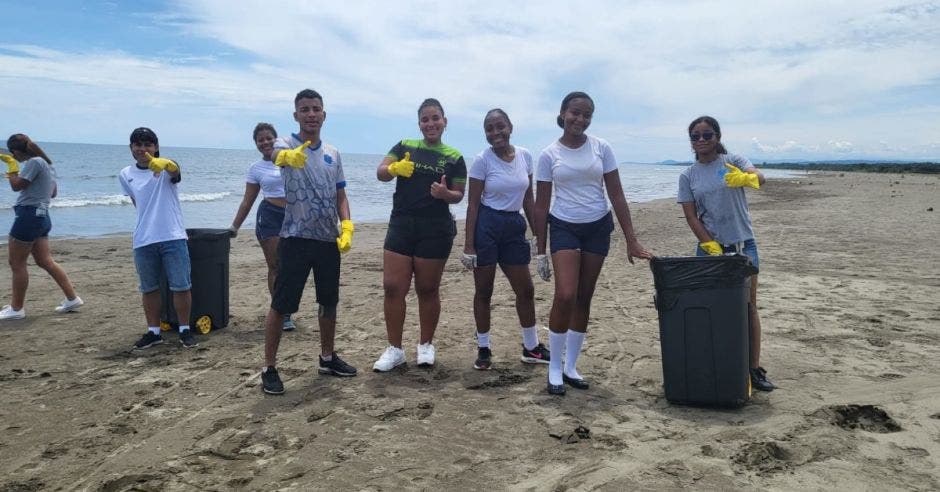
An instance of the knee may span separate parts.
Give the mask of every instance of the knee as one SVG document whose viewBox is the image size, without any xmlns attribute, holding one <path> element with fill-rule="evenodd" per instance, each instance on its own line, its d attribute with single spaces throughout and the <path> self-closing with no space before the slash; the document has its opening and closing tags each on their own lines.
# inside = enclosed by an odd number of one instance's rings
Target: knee
<svg viewBox="0 0 940 492">
<path fill-rule="evenodd" d="M 35 260 L 37 265 L 44 270 L 49 271 L 53 269 L 56 265 L 56 262 L 50 258 L 46 258 L 42 259 Z"/>
<path fill-rule="evenodd" d="M 337 310 L 337 304 L 328 305 L 320 304 L 318 314 L 320 318 L 332 320 L 336 320 Z"/>
<path fill-rule="evenodd" d="M 426 299 L 429 298 L 434 298 L 438 297 L 439 293 L 439 285 L 417 285 L 417 283 L 415 287 L 416 295 L 420 298 Z"/>
<path fill-rule="evenodd" d="M 569 308 L 573 307 L 576 301 L 576 295 L 574 291 L 561 290 L 556 292 L 554 298 L 553 303 L 561 307 L 565 308 Z"/>
<path fill-rule="evenodd" d="M 493 293 L 493 286 L 486 287 L 477 287 L 475 291 L 474 298 L 475 301 L 482 301 L 486 303 L 490 303 Z"/>
<path fill-rule="evenodd" d="M 530 283 L 522 287 L 517 291 L 517 296 L 520 301 L 530 301 L 530 302 L 534 300 L 534 286 Z"/>
<path fill-rule="evenodd" d="M 385 282 L 383 285 L 385 297 L 387 299 L 400 299 L 404 298 L 407 294 L 408 290 L 408 286 L 401 283 L 393 282 Z"/>
</svg>

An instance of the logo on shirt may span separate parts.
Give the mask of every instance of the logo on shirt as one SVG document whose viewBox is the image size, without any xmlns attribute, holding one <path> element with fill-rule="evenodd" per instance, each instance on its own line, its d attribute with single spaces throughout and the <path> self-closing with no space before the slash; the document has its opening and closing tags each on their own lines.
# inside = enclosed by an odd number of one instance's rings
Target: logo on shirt
<svg viewBox="0 0 940 492">
<path fill-rule="evenodd" d="M 323 158 L 324 162 L 328 165 L 332 165 L 333 161 L 332 157 L 328 154 L 324 154 Z"/>
</svg>

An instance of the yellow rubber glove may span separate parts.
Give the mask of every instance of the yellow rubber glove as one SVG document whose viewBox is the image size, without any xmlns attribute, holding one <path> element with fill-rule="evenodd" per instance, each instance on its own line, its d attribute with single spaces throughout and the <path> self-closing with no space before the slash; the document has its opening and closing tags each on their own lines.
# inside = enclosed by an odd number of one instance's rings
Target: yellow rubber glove
<svg viewBox="0 0 940 492">
<path fill-rule="evenodd" d="M 338 250 L 342 253 L 348 252 L 351 248 L 352 240 L 354 229 L 354 225 L 352 221 L 348 219 L 341 221 L 341 234 L 336 240 Z"/>
<path fill-rule="evenodd" d="M 155 157 L 148 153 L 144 154 L 150 159 L 148 166 L 150 170 L 157 174 L 159 174 L 165 170 L 172 172 L 178 172 L 179 170 L 178 165 L 171 160 L 159 157 Z"/>
<path fill-rule="evenodd" d="M 7 174 L 19 173 L 19 168 L 17 160 L 10 155 L 4 154 L 0 154 L 0 158 L 7 166 Z"/>
<path fill-rule="evenodd" d="M 747 186 L 756 189 L 760 189 L 759 180 L 757 174 L 746 173 L 729 163 L 725 163 L 725 167 L 729 170 L 724 175 L 724 179 L 728 187 L 735 188 L 743 187 Z"/>
<path fill-rule="evenodd" d="M 299 147 L 292 149 L 283 149 L 278 152 L 275 164 L 278 166 L 288 166 L 296 168 L 304 168 L 306 161 L 306 155 L 305 150 L 311 145 L 311 141 L 307 141 Z"/>
<path fill-rule="evenodd" d="M 710 255 L 723 255 L 723 249 L 721 245 L 715 240 L 700 243 L 699 247 L 704 251 Z"/>
<path fill-rule="evenodd" d="M 410 152 L 405 152 L 405 155 L 403 159 L 389 164 L 388 169 L 389 173 L 393 176 L 407 178 L 411 177 L 414 171 L 414 163 L 410 159 Z"/>
</svg>

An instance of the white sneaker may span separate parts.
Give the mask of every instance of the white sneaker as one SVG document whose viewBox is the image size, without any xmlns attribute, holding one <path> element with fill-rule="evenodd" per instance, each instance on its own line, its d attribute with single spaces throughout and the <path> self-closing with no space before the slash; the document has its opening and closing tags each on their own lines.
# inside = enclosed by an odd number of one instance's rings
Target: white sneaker
<svg viewBox="0 0 940 492">
<path fill-rule="evenodd" d="M 404 350 L 393 346 L 388 346 L 379 359 L 374 363 L 373 370 L 376 372 L 388 372 L 400 365 L 405 363 L 405 355 Z"/>
<path fill-rule="evenodd" d="M 0 312 L 0 320 L 4 320 L 23 319 L 26 315 L 25 311 L 25 307 L 18 310 L 14 310 L 11 305 L 5 305 Z"/>
<path fill-rule="evenodd" d="M 417 366 L 433 366 L 435 362 L 435 349 L 432 343 L 429 342 L 425 344 L 419 344 L 417 347 Z"/>
<path fill-rule="evenodd" d="M 65 313 L 73 311 L 80 307 L 84 304 L 83 300 L 78 296 L 77 296 L 72 300 L 65 299 L 59 306 L 55 308 L 55 312 L 60 313 Z"/>
</svg>

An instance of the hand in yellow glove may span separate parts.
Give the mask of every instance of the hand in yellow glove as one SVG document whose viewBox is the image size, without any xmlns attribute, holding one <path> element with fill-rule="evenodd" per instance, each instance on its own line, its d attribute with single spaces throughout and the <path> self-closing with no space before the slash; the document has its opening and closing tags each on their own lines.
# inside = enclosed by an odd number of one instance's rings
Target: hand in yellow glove
<svg viewBox="0 0 940 492">
<path fill-rule="evenodd" d="M 723 254 L 723 249 L 721 245 L 715 240 L 700 243 L 699 247 L 708 254 L 714 256 Z"/>
<path fill-rule="evenodd" d="M 341 221 L 341 234 L 336 240 L 337 246 L 340 253 L 347 253 L 351 248 L 354 226 L 352 221 L 348 219 Z"/>
<path fill-rule="evenodd" d="M 403 159 L 389 164 L 388 169 L 389 173 L 393 176 L 407 178 L 411 177 L 414 171 L 415 164 L 410 159 L 410 152 L 405 152 L 405 155 Z"/>
<path fill-rule="evenodd" d="M 0 154 L 0 158 L 7 166 L 7 174 L 19 173 L 19 168 L 17 160 L 10 155 L 4 154 Z"/>
<path fill-rule="evenodd" d="M 284 166 L 288 166 L 296 168 L 304 168 L 306 161 L 306 155 L 305 150 L 311 145 L 311 141 L 307 141 L 299 147 L 292 149 L 285 149 L 279 150 L 276 158 L 275 165 L 283 167 Z"/>
<path fill-rule="evenodd" d="M 759 180 L 757 174 L 746 173 L 729 163 L 725 163 L 725 167 L 729 170 L 724 175 L 724 179 L 728 187 L 735 188 L 743 187 L 747 186 L 756 189 L 760 189 Z"/>
<path fill-rule="evenodd" d="M 171 160 L 159 157 L 155 157 L 148 153 L 144 154 L 150 159 L 148 166 L 151 171 L 156 175 L 160 174 L 162 171 L 166 170 L 172 172 L 178 172 L 179 170 L 178 165 Z"/>
</svg>

